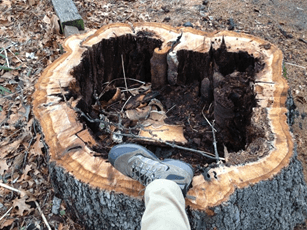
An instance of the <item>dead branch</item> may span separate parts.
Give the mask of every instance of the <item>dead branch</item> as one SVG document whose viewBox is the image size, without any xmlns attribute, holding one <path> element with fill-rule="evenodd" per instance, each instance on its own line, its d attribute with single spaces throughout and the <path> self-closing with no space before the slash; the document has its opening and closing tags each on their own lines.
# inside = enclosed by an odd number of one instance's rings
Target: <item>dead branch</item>
<svg viewBox="0 0 307 230">
<path fill-rule="evenodd" d="M 160 139 L 161 138 L 157 139 L 146 137 L 144 137 L 137 135 L 131 133 L 129 134 L 118 133 L 117 135 L 118 135 L 135 138 L 139 139 L 143 139 L 151 141 L 158 141 L 158 142 L 169 146 L 173 148 L 175 148 L 192 152 L 198 153 L 208 158 L 212 159 L 216 159 L 216 157 L 211 153 L 199 150 L 194 149 L 181 146 L 178 145 L 174 143 L 170 143 L 162 140 Z M 226 160 L 223 158 L 218 158 L 221 160 Z"/>
<path fill-rule="evenodd" d="M 0 218 L 0 222 L 5 216 L 7 216 L 10 211 L 11 211 L 13 207 L 12 207 Z"/>
<path fill-rule="evenodd" d="M 218 164 L 219 160 L 219 157 L 217 149 L 217 144 L 215 135 L 215 131 L 214 126 L 212 126 L 214 125 L 214 121 L 213 120 L 213 124 L 211 127 L 212 127 L 213 142 L 214 149 L 217 162 Z"/>
<path fill-rule="evenodd" d="M 123 110 L 126 105 L 131 98 L 131 96 L 129 96 L 129 97 L 124 104 L 121 110 L 122 113 L 123 111 Z"/>
<path fill-rule="evenodd" d="M 215 132 L 217 132 L 213 125 L 211 124 L 204 114 L 203 111 L 204 107 L 202 110 L 202 114 L 205 119 L 210 126 L 212 130 L 213 139 L 213 143 L 215 155 L 217 163 L 221 160 L 219 160 L 220 158 L 218 154 L 216 141 Z M 214 124 L 214 121 L 213 122 Z"/>
<path fill-rule="evenodd" d="M 7 67 L 10 67 L 8 58 L 6 49 L 4 49 L 5 57 L 7 63 Z"/>
<path fill-rule="evenodd" d="M 285 64 L 286 64 L 297 67 L 301 68 L 306 69 L 306 67 L 295 64 L 289 63 L 290 62 L 285 62 Z"/>
<path fill-rule="evenodd" d="M 42 217 L 42 218 L 48 229 L 48 230 L 52 230 L 47 220 L 40 207 L 37 201 L 35 199 L 34 203 L 35 201 L 36 206 Z"/>
<path fill-rule="evenodd" d="M 128 91 L 127 83 L 126 78 L 124 66 L 123 55 L 121 55 L 122 66 L 124 79 L 125 85 L 126 90 Z"/>
</svg>

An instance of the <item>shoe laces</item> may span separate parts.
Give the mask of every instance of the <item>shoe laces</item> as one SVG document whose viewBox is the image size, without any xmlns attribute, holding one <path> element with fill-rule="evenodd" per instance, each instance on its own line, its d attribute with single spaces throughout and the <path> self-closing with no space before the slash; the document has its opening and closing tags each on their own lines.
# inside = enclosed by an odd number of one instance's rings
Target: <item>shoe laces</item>
<svg viewBox="0 0 307 230">
<path fill-rule="evenodd" d="M 157 172 L 166 171 L 168 170 L 168 166 L 162 164 L 158 161 L 147 158 L 140 155 L 137 155 L 132 158 L 130 162 L 132 162 L 131 166 L 132 168 L 132 173 L 131 177 L 136 180 L 140 182 L 145 186 L 146 186 L 151 182 L 156 179 L 158 179 L 162 177 L 158 175 L 157 176 Z"/>
</svg>

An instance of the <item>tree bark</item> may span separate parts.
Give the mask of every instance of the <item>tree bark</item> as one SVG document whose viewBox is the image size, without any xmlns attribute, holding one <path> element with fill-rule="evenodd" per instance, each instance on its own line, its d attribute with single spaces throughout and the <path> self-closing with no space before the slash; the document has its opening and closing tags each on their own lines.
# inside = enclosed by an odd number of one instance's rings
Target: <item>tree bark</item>
<svg viewBox="0 0 307 230">
<path fill-rule="evenodd" d="M 187 211 L 192 229 L 244 229 L 248 230 L 253 229 L 266 229 L 286 230 L 293 229 L 298 223 L 302 223 L 306 219 L 307 211 L 307 191 L 302 171 L 302 166 L 295 153 L 288 166 L 281 170 L 281 172 L 272 179 L 262 181 L 254 185 L 241 189 L 236 189 L 226 202 L 211 208 L 205 211 L 194 209 L 188 206 Z M 140 223 L 145 207 L 140 195 L 140 198 L 133 197 L 120 193 L 94 188 L 78 180 L 72 175 L 59 166 L 52 162 L 49 167 L 50 175 L 54 190 L 65 201 L 68 211 L 77 221 L 88 229 L 140 229 Z"/>
<path fill-rule="evenodd" d="M 64 47 L 67 52 L 46 69 L 36 85 L 36 91 L 33 97 L 33 106 L 35 115 L 41 126 L 48 147 L 50 178 L 55 191 L 66 203 L 68 212 L 80 223 L 88 229 L 139 229 L 144 206 L 140 192 L 144 187 L 139 183 L 119 173 L 107 160 L 97 156 L 97 150 L 106 146 L 99 146 L 92 131 L 80 122 L 80 116 L 86 116 L 86 112 L 91 105 L 96 91 L 102 88 L 104 82 L 122 77 L 121 56 L 124 60 L 126 75 L 147 82 L 152 76 L 150 62 L 155 48 L 159 47 L 163 50 L 171 44 L 176 44 L 171 51 L 172 55 L 177 54 L 177 67 L 172 69 L 172 75 L 177 79 L 171 79 L 171 84 L 182 84 L 196 80 L 200 83 L 207 78 L 206 88 L 213 84 L 210 60 L 218 52 L 212 53 L 212 48 L 218 49 L 222 41 L 226 42 L 227 51 L 231 52 L 231 62 L 219 62 L 220 72 L 225 76 L 231 74 L 235 64 L 237 69 L 243 68 L 238 60 L 248 54 L 263 61 L 265 67 L 259 68 L 253 86 L 258 105 L 252 109 L 251 124 L 264 133 L 262 139 L 257 139 L 238 154 L 228 154 L 233 159 L 240 155 L 248 157 L 253 151 L 260 157 L 256 160 L 234 164 L 235 160 L 209 167 L 206 173 L 194 177 L 191 188 L 186 199 L 187 212 L 193 229 L 292 229 L 297 223 L 302 223 L 307 216 L 307 190 L 303 177 L 301 163 L 297 160 L 295 144 L 287 122 L 292 119 L 287 107 L 291 108 L 290 100 L 287 101 L 288 87 L 286 80 L 282 76 L 282 52 L 272 44 L 268 50 L 262 48 L 267 42 L 253 36 L 226 31 L 217 33 L 208 33 L 188 28 L 177 28 L 155 23 L 137 23 L 132 27 L 125 24 L 113 24 L 85 34 L 72 36 L 65 41 Z M 163 56 L 164 64 L 162 81 L 164 81 L 168 59 Z M 204 89 L 205 98 L 209 91 Z M 253 62 L 249 56 L 247 62 Z"/>
</svg>

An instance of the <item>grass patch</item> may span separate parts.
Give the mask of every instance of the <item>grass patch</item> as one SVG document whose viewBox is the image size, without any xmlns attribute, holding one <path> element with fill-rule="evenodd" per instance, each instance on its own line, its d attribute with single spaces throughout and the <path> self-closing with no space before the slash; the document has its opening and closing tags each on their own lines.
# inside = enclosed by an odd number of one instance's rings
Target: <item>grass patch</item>
<svg viewBox="0 0 307 230">
<path fill-rule="evenodd" d="M 2 86 L 0 86 L 0 94 L 5 95 L 5 93 L 12 93 L 10 90 Z"/>
</svg>

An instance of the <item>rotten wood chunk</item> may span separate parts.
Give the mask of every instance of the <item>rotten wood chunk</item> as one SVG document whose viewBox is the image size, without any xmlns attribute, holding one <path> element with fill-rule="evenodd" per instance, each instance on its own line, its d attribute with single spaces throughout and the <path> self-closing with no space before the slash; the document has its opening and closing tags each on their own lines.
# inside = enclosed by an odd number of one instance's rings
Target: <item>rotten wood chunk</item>
<svg viewBox="0 0 307 230">
<path fill-rule="evenodd" d="M 157 48 L 155 49 L 152 57 L 150 61 L 151 67 L 151 81 L 153 89 L 157 89 L 162 88 L 166 83 L 167 85 L 167 70 L 168 68 L 166 60 L 168 52 L 169 51 L 171 47 L 168 47 L 168 46 L 163 49 Z"/>
</svg>

